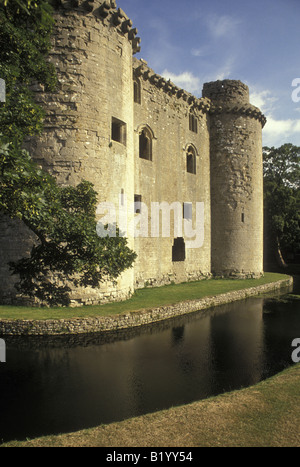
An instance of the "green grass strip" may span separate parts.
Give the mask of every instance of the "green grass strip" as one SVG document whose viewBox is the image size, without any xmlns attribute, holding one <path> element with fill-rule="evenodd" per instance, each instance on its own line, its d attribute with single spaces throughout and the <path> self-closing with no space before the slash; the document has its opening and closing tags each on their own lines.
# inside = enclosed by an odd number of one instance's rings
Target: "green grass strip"
<svg viewBox="0 0 300 467">
<path fill-rule="evenodd" d="M 170 285 L 154 288 L 146 288 L 137 290 L 131 298 L 125 301 L 121 302 L 110 303 L 102 305 L 93 305 L 74 308 L 70 307 L 41 308 L 0 305 L 0 319 L 37 319 L 41 320 L 52 319 L 65 319 L 85 317 L 108 316 L 144 309 L 170 305 L 187 300 L 193 300 L 248 288 L 255 287 L 274 282 L 286 279 L 286 275 L 275 273 L 266 273 L 262 278 L 241 280 L 233 279 L 213 279 Z"/>
</svg>

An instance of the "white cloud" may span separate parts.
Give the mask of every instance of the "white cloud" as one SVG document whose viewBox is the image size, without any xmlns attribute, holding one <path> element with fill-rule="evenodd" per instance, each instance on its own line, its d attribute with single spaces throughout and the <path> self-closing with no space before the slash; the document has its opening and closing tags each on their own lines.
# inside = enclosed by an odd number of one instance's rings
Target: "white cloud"
<svg viewBox="0 0 300 467">
<path fill-rule="evenodd" d="M 273 94 L 271 90 L 267 90 L 259 91 L 254 88 L 256 87 L 249 86 L 251 91 L 250 94 L 250 102 L 261 110 L 265 115 L 267 119 L 267 122 L 263 130 L 263 145 L 268 146 L 273 146 L 278 147 L 289 142 L 296 145 L 300 145 L 300 119 L 283 119 L 277 117 L 278 108 L 274 104 L 279 101 L 279 98 Z"/>
<path fill-rule="evenodd" d="M 201 86 L 200 79 L 192 74 L 191 72 L 187 71 L 177 75 L 165 69 L 162 73 L 162 76 L 166 79 L 170 79 L 173 83 L 179 87 L 184 89 L 189 92 L 194 93 L 201 91 Z"/>
<path fill-rule="evenodd" d="M 228 15 L 223 15 L 219 17 L 217 15 L 213 15 L 208 18 L 207 23 L 211 34 L 218 39 L 223 38 L 229 35 L 232 35 L 236 30 L 238 25 L 241 24 L 241 20 Z"/>
<path fill-rule="evenodd" d="M 296 145 L 300 145 L 300 119 L 298 120 L 289 119 L 285 120 L 277 120 L 271 116 L 267 116 L 267 122 L 263 130 L 263 144 L 267 146 L 281 146 L 281 145 L 289 142 Z"/>
<path fill-rule="evenodd" d="M 254 87 L 250 88 L 250 103 L 257 107 L 263 112 L 272 112 L 274 106 L 272 105 L 279 99 L 275 96 L 274 96 L 270 90 L 256 91 Z"/>
<path fill-rule="evenodd" d="M 203 46 L 196 49 L 194 47 L 191 51 L 191 55 L 197 57 L 204 57 L 210 54 L 210 48 L 207 46 Z"/>
</svg>

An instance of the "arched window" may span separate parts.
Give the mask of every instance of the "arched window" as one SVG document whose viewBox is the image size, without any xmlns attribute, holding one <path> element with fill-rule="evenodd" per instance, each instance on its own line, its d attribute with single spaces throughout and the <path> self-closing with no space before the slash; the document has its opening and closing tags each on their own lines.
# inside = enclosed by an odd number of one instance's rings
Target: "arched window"
<svg viewBox="0 0 300 467">
<path fill-rule="evenodd" d="M 141 104 L 141 84 L 139 79 L 138 78 L 134 78 L 134 102 L 140 104 Z"/>
<path fill-rule="evenodd" d="M 193 146 L 189 146 L 187 150 L 186 157 L 186 164 L 187 172 L 192 174 L 196 174 L 196 152 Z"/>
<path fill-rule="evenodd" d="M 147 128 L 143 128 L 139 134 L 139 157 L 147 160 L 152 161 L 152 135 L 149 129 Z"/>
</svg>

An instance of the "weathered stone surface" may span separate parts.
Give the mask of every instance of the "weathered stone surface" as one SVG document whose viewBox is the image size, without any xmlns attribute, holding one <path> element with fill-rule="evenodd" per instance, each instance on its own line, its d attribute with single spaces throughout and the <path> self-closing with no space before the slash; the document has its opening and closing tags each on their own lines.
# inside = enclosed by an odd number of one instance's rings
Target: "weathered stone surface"
<svg viewBox="0 0 300 467">
<path fill-rule="evenodd" d="M 138 258 L 133 268 L 123 274 L 115 284 L 104 284 L 100 290 L 81 289 L 72 291 L 72 306 L 126 299 L 137 288 L 207 278 L 213 273 L 235 277 L 255 277 L 262 274 L 262 153 L 261 130 L 266 120 L 259 110 L 249 103 L 249 88 L 239 81 L 228 80 L 204 84 L 202 99 L 196 97 L 155 73 L 144 60 L 132 57 L 138 51 L 140 41 L 130 19 L 113 1 L 60 0 L 60 7 L 55 14 L 55 26 L 49 60 L 56 66 L 60 88 L 53 94 L 45 93 L 43 87 L 35 86 L 36 99 L 45 109 L 45 131 L 40 138 L 29 141 L 27 147 L 39 165 L 55 176 L 61 185 L 77 185 L 83 178 L 93 183 L 99 195 L 99 202 L 112 202 L 117 210 L 117 223 L 121 193 L 126 198 L 128 223 L 132 222 L 134 214 L 132 206 L 136 195 L 148 210 L 144 218 L 148 226 L 148 235 L 136 236 L 128 232 L 129 246 L 137 252 Z M 188 236 L 185 231 L 180 235 L 174 231 L 174 219 L 171 211 L 169 236 L 162 236 L 162 219 L 159 225 L 159 235 L 152 235 L 152 214 L 150 205 L 154 203 L 179 203 L 181 211 L 184 203 L 193 203 L 192 226 L 196 227 L 196 202 L 204 203 L 204 245 L 184 249 L 184 258 L 174 260 L 175 239 L 182 236 L 187 246 Z M 2 218 L 0 236 L 1 261 L 0 268 L 0 300 L 3 304 L 16 302 L 15 278 L 10 276 L 7 262 L 29 254 L 32 239 L 27 230 Z"/>
<path fill-rule="evenodd" d="M 262 156 L 262 126 L 264 122 L 258 109 L 249 105 L 249 91 L 247 86 L 238 81 L 225 80 L 214 83 L 208 83 L 203 86 L 203 95 L 212 100 L 210 133 L 211 169 L 211 201 L 212 227 L 211 235 L 212 247 L 212 273 L 219 275 L 225 275 L 235 277 L 259 277 L 263 271 L 263 179 Z M 218 105 L 222 107 L 215 110 Z"/>
</svg>

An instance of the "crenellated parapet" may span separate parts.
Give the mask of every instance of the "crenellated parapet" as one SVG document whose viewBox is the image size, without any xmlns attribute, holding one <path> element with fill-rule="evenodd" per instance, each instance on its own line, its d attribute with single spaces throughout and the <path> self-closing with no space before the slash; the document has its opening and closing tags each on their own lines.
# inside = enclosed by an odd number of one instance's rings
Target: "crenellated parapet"
<svg viewBox="0 0 300 467">
<path fill-rule="evenodd" d="M 177 86 L 169 80 L 154 72 L 147 64 L 144 60 L 134 59 L 133 66 L 133 71 L 134 77 L 138 78 L 142 78 L 143 80 L 148 81 L 157 88 L 166 94 L 179 100 L 183 100 L 185 102 L 193 109 L 206 113 L 210 111 L 211 105 L 211 100 L 207 98 L 197 98 L 192 94 L 181 88 Z"/>
<path fill-rule="evenodd" d="M 242 106 L 240 105 L 235 105 L 231 106 L 226 104 L 222 106 L 211 105 L 210 110 L 210 114 L 219 114 L 223 113 L 240 115 L 249 117 L 258 120 L 261 124 L 263 129 L 267 121 L 266 117 L 262 113 L 258 108 L 251 104 L 247 104 Z"/>
<path fill-rule="evenodd" d="M 212 104 L 210 108 L 210 114 L 219 114 L 224 113 L 244 116 L 256 119 L 261 123 L 262 127 L 264 127 L 266 123 L 266 118 L 258 108 L 249 103 L 249 89 L 247 85 L 237 80 L 226 80 L 220 81 L 205 83 L 203 87 L 203 96 L 208 98 L 211 100 Z"/>
<path fill-rule="evenodd" d="M 68 11 L 69 10 L 75 10 L 83 14 L 93 14 L 95 17 L 100 19 L 104 22 L 116 28 L 120 34 L 127 35 L 127 36 L 132 45 L 133 54 L 140 52 L 140 45 L 141 39 L 137 37 L 138 31 L 133 25 L 132 21 L 121 8 L 117 8 L 116 0 L 107 0 L 103 1 L 99 0 L 54 0 L 54 5 L 55 9 Z"/>
</svg>

